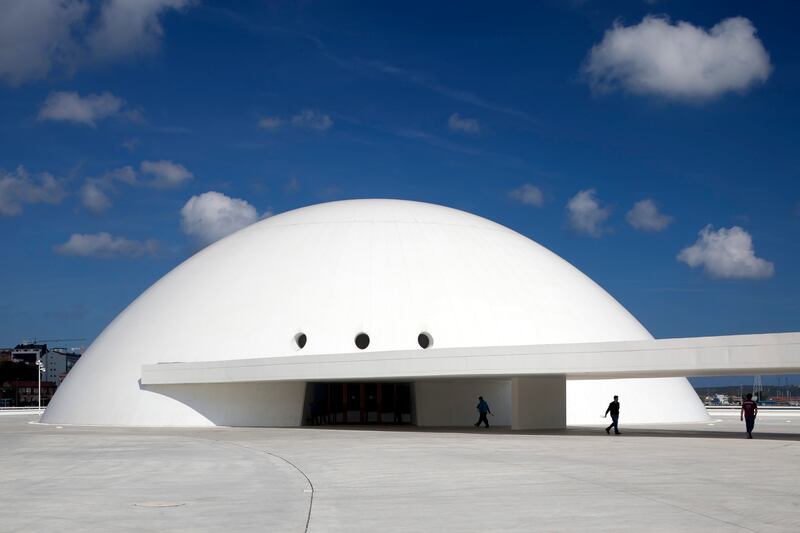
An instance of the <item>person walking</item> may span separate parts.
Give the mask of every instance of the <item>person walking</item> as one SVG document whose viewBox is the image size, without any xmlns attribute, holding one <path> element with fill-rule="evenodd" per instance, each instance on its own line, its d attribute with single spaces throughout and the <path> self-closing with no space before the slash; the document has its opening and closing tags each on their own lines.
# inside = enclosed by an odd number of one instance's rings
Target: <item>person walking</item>
<svg viewBox="0 0 800 533">
<path fill-rule="evenodd" d="M 479 417 L 478 422 L 474 423 L 475 427 L 480 427 L 480 423 L 484 423 L 487 429 L 489 425 L 487 417 L 487 413 L 491 414 L 491 411 L 489 405 L 482 396 L 479 396 L 479 402 L 476 407 L 479 412 Z"/>
<path fill-rule="evenodd" d="M 744 420 L 746 426 L 747 438 L 751 439 L 758 408 L 757 402 L 752 399 L 753 394 L 748 393 L 745 400 L 742 403 L 740 414 L 740 420 Z"/>
<path fill-rule="evenodd" d="M 605 419 L 609 413 L 611 414 L 612 422 L 609 426 L 605 428 L 606 433 L 609 434 L 612 427 L 614 430 L 615 434 L 619 435 L 618 424 L 620 405 L 617 394 L 615 395 L 612 402 L 609 405 L 604 415 Z"/>
</svg>

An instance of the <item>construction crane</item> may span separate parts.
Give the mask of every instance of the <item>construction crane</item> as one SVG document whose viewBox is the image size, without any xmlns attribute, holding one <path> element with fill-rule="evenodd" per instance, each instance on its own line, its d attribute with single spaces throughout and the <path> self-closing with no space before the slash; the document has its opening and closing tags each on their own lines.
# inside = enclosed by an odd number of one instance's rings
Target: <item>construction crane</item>
<svg viewBox="0 0 800 533">
<path fill-rule="evenodd" d="M 53 339 L 37 339 L 35 338 L 31 341 L 24 341 L 23 344 L 39 344 L 53 342 L 65 342 L 82 341 L 86 338 L 75 338 Z"/>
<path fill-rule="evenodd" d="M 762 379 L 761 375 L 754 375 L 753 391 L 753 395 L 757 398 L 758 401 L 762 401 L 763 389 Z"/>
</svg>

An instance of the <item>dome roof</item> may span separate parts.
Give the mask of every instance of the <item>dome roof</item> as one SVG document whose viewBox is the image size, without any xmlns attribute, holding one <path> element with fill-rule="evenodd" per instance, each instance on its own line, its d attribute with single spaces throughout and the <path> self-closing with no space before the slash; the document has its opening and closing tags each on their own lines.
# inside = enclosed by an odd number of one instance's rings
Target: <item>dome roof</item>
<svg viewBox="0 0 800 533">
<path fill-rule="evenodd" d="M 369 351 L 418 348 L 419 333 L 428 332 L 436 347 L 557 343 L 651 338 L 640 324 L 606 292 L 572 266 L 538 244 L 494 222 L 454 209 L 416 202 L 389 200 L 350 200 L 302 208 L 261 221 L 205 249 L 174 270 L 131 305 L 110 330 L 134 328 L 137 342 L 156 343 L 168 352 L 199 360 L 357 351 L 354 339 L 360 332 L 369 335 Z M 299 332 L 306 335 L 306 343 L 301 352 L 294 341 Z M 167 314 L 169 321 L 142 320 L 157 313 Z"/>
<path fill-rule="evenodd" d="M 597 284 L 552 252 L 512 230 L 475 215 L 432 204 L 394 200 L 347 200 L 305 207 L 265 219 L 219 241 L 192 256 L 153 285 L 124 310 L 91 345 L 62 386 L 43 419 L 57 418 L 57 413 L 80 408 L 67 398 L 71 389 L 90 387 L 101 397 L 139 393 L 137 382 L 142 364 L 169 361 L 201 361 L 359 351 L 355 338 L 364 332 L 370 339 L 364 352 L 420 348 L 420 333 L 426 333 L 433 347 L 488 346 L 651 339 L 641 324 Z"/>
</svg>

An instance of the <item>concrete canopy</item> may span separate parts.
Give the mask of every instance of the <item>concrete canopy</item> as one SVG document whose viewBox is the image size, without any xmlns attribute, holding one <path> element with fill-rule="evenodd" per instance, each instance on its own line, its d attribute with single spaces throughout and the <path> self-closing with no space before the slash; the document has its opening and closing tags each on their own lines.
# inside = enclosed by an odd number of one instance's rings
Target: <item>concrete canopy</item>
<svg viewBox="0 0 800 533">
<path fill-rule="evenodd" d="M 602 288 L 554 253 L 508 228 L 464 212 L 431 204 L 393 200 L 351 200 L 310 206 L 265 219 L 198 252 L 148 289 L 110 324 L 85 353 L 56 394 L 41 421 L 51 423 L 130 425 L 203 425 L 248 423 L 242 410 L 273 410 L 278 415 L 261 419 L 265 425 L 297 425 L 302 412 L 303 384 L 295 382 L 176 389 L 143 387 L 139 381 L 142 365 L 173 361 L 192 362 L 356 352 L 356 338 L 363 333 L 370 338 L 364 352 L 421 349 L 419 335 L 426 334 L 432 348 L 452 348 L 645 340 L 652 338 L 645 328 Z M 567 423 L 575 424 L 596 423 L 613 393 L 621 396 L 627 422 L 681 422 L 705 420 L 707 414 L 685 378 L 568 381 L 567 387 Z M 204 412 L 214 403 L 215 417 Z"/>
</svg>

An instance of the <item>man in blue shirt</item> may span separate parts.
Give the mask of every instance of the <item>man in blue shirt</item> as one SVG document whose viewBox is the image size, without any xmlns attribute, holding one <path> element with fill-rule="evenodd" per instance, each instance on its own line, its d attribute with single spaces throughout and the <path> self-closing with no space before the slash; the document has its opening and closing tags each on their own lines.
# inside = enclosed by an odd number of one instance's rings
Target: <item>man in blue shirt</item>
<svg viewBox="0 0 800 533">
<path fill-rule="evenodd" d="M 484 423 L 487 429 L 489 425 L 487 418 L 487 413 L 491 413 L 488 403 L 484 400 L 482 396 L 479 396 L 479 402 L 476 407 L 479 412 L 479 419 L 477 423 L 475 423 L 475 427 L 480 427 L 480 423 Z"/>
</svg>

